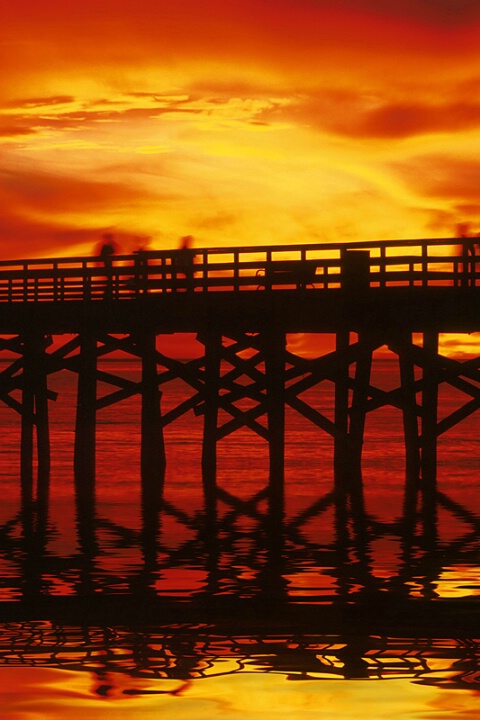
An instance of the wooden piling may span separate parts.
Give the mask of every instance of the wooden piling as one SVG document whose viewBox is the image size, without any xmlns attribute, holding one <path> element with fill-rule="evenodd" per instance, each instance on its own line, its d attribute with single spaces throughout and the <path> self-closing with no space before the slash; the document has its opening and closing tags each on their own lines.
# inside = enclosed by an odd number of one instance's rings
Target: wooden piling
<svg viewBox="0 0 480 720">
<path fill-rule="evenodd" d="M 411 332 L 404 332 L 398 334 L 400 380 L 402 393 L 402 411 L 405 451 L 405 504 L 404 511 L 408 517 L 415 511 L 416 501 L 419 485 L 421 460 L 420 455 L 420 444 L 415 383 L 415 369 L 410 350 L 412 342 Z"/>
<path fill-rule="evenodd" d="M 349 362 L 348 353 L 350 332 L 343 329 L 336 333 L 336 355 L 335 388 L 334 421 L 335 426 L 334 447 L 334 484 L 336 493 L 343 495 L 346 491 L 348 482 L 349 439 L 348 435 L 349 401 Z"/>
<path fill-rule="evenodd" d="M 423 372 L 422 417 L 421 488 L 422 488 L 425 538 L 427 545 L 435 544 L 436 526 L 436 494 L 437 472 L 437 425 L 438 403 L 438 381 L 435 370 L 435 360 L 438 354 L 438 335 L 436 331 L 431 330 L 423 333 L 423 346 L 425 358 Z"/>
<path fill-rule="evenodd" d="M 22 343 L 23 353 L 23 374 L 21 420 L 20 472 L 21 476 L 21 491 L 22 507 L 26 513 L 29 507 L 33 508 L 34 495 L 33 466 L 35 411 L 35 364 L 34 351 L 32 345 L 32 337 L 29 333 L 24 336 Z"/>
<path fill-rule="evenodd" d="M 43 335 L 37 337 L 35 369 L 36 377 L 35 400 L 35 414 L 37 449 L 37 500 L 40 508 L 45 508 L 48 504 L 50 477 L 50 442 L 47 385 L 47 360 L 45 351 L 47 342 Z"/>
<path fill-rule="evenodd" d="M 45 351 L 46 340 L 42 333 L 31 330 L 24 337 L 22 342 L 23 352 L 22 418 L 21 425 L 21 472 L 22 502 L 27 503 L 32 503 L 34 499 L 34 437 L 36 433 L 37 457 L 37 488 L 36 497 L 48 495 L 48 491 L 50 472 L 50 448 L 48 414 L 47 383 L 47 373 Z"/>
<path fill-rule="evenodd" d="M 96 445 L 96 423 L 97 343 L 93 333 L 89 327 L 82 334 L 80 340 L 80 363 L 78 371 L 78 381 L 74 455 L 74 469 L 76 488 L 79 498 L 89 502 L 93 500 L 95 488 L 95 475 L 96 465 L 95 461 Z"/>
<path fill-rule="evenodd" d="M 358 349 L 355 372 L 355 380 L 350 417 L 348 460 L 348 469 L 350 477 L 350 485 L 361 485 L 361 461 L 364 438 L 367 407 L 372 360 L 372 344 L 367 333 L 362 333 L 359 337 Z"/>
<path fill-rule="evenodd" d="M 200 338 L 204 345 L 205 351 L 204 400 L 204 418 L 202 456 L 202 475 L 205 505 L 207 517 L 213 519 L 216 514 L 217 488 L 216 480 L 217 470 L 217 431 L 219 403 L 220 370 L 222 341 L 222 337 L 218 332 L 210 331 Z"/>
<path fill-rule="evenodd" d="M 144 506 L 159 508 L 162 497 L 166 465 L 166 457 L 160 406 L 161 396 L 159 389 L 156 354 L 156 335 L 154 331 L 147 330 L 141 334 L 139 341 L 141 356 L 142 369 L 141 392 L 141 469 L 142 497 Z"/>
<path fill-rule="evenodd" d="M 284 482 L 285 464 L 284 460 L 285 446 L 285 350 L 286 342 L 285 333 L 280 330 L 274 328 L 265 333 L 264 342 L 266 385 L 266 403 L 268 426 L 269 458 L 269 495 L 271 516 L 274 521 L 283 517 L 284 503 Z"/>
</svg>

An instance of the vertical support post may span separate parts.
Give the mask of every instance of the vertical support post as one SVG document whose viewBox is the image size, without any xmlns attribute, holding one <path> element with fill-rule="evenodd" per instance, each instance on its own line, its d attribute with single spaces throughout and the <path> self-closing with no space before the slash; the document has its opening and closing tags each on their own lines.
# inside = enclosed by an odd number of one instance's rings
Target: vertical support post
<svg viewBox="0 0 480 720">
<path fill-rule="evenodd" d="M 33 464 L 35 409 L 35 361 L 31 335 L 27 334 L 23 339 L 23 377 L 22 400 L 20 464 L 22 509 L 26 517 L 32 515 L 34 496 L 33 475 Z"/>
<path fill-rule="evenodd" d="M 38 479 L 37 482 L 37 498 L 39 505 L 39 509 L 48 507 L 48 500 L 50 476 L 50 447 L 49 424 L 47 389 L 47 378 L 46 355 L 45 351 L 46 341 L 43 335 L 38 337 L 36 357 L 36 366 L 35 417 L 36 418 Z"/>
<path fill-rule="evenodd" d="M 419 485 L 420 467 L 420 446 L 415 385 L 415 372 L 410 350 L 412 339 L 411 332 L 400 332 L 399 337 L 399 360 L 400 380 L 402 392 L 402 410 L 405 450 L 405 504 L 404 508 L 406 519 L 413 515 L 416 509 L 416 502 Z"/>
<path fill-rule="evenodd" d="M 363 332 L 359 335 L 358 350 L 355 372 L 355 382 L 352 399 L 350 418 L 350 422 L 348 454 L 348 469 L 347 490 L 350 496 L 351 509 L 358 550 L 359 558 L 365 555 L 367 540 L 367 527 L 364 503 L 362 473 L 362 454 L 364 438 L 372 361 L 373 349 L 372 339 L 368 332 Z"/>
<path fill-rule="evenodd" d="M 204 411 L 204 422 L 202 456 L 202 474 L 205 504 L 207 519 L 214 520 L 216 515 L 216 506 L 217 443 L 217 433 L 219 402 L 220 370 L 222 341 L 221 333 L 211 331 L 202 339 L 205 349 Z"/>
<path fill-rule="evenodd" d="M 78 377 L 74 456 L 74 470 L 77 495 L 80 506 L 93 504 L 94 499 L 95 485 L 96 419 L 96 375 L 97 347 L 96 340 L 91 328 L 86 327 L 80 339 L 80 363 Z"/>
<path fill-rule="evenodd" d="M 269 441 L 269 496 L 271 517 L 274 525 L 281 524 L 284 510 L 284 473 L 285 435 L 285 350 L 286 342 L 285 333 L 280 330 L 274 328 L 266 333 L 265 342 L 266 405 L 267 409 Z"/>
<path fill-rule="evenodd" d="M 47 384 L 47 374 L 45 352 L 45 339 L 42 333 L 30 330 L 23 340 L 23 362 L 24 366 L 23 379 L 21 435 L 21 472 L 22 502 L 29 504 L 33 503 L 34 497 L 34 430 L 36 426 L 37 456 L 37 472 L 38 476 L 37 499 L 45 494 L 48 498 L 48 490 L 50 470 L 50 449 L 48 415 Z"/>
<path fill-rule="evenodd" d="M 372 345 L 368 336 L 365 332 L 359 336 L 358 351 L 355 373 L 355 382 L 352 399 L 352 403 L 350 421 L 350 432 L 349 463 L 352 476 L 355 480 L 357 485 L 361 485 L 361 461 L 366 419 L 368 392 L 369 387 L 372 361 Z"/>
<path fill-rule="evenodd" d="M 347 490 L 349 448 L 348 425 L 349 395 L 349 359 L 348 355 L 350 331 L 341 329 L 336 335 L 336 361 L 334 419 L 335 428 L 334 447 L 334 484 L 337 495 L 344 495 Z"/>
<path fill-rule="evenodd" d="M 74 450 L 74 470 L 78 544 L 81 552 L 81 561 L 79 584 L 79 593 L 88 596 L 93 594 L 95 588 L 94 577 L 95 558 L 98 553 L 96 533 L 95 486 L 96 418 L 96 398 L 97 342 L 92 328 L 87 325 L 80 337 L 80 348 L 78 376 L 76 418 Z"/>
<path fill-rule="evenodd" d="M 438 333 L 434 331 L 428 331 L 423 334 L 423 345 L 425 356 L 423 379 L 423 385 L 422 440 L 421 468 L 425 538 L 428 544 L 434 543 L 436 532 L 436 492 L 437 470 L 437 424 L 438 402 L 438 383 L 435 371 L 435 359 L 438 353 Z"/>
<path fill-rule="evenodd" d="M 148 330 L 142 333 L 139 341 L 142 361 L 141 430 L 141 466 L 142 498 L 144 510 L 159 509 L 162 496 L 166 465 L 166 459 L 160 405 L 161 395 L 158 384 L 156 353 L 156 335 L 154 331 Z"/>
</svg>

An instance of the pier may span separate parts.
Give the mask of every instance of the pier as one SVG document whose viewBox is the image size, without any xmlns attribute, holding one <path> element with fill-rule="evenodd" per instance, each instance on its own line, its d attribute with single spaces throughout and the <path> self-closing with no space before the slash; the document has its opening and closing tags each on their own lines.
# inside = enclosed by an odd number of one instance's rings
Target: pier
<svg viewBox="0 0 480 720">
<path fill-rule="evenodd" d="M 346 244 L 158 251 L 113 256 L 107 265 L 98 257 L 11 261 L 0 264 L 0 401 L 20 417 L 20 512 L 0 526 L 3 557 L 18 570 L 7 602 L 2 602 L 2 618 L 14 620 L 84 618 L 92 623 L 115 617 L 121 622 L 137 617 L 178 619 L 267 623 L 274 607 L 273 625 L 291 630 L 304 620 L 319 633 L 352 629 L 393 635 L 400 619 L 413 637 L 427 622 L 438 631 L 448 622 L 463 637 L 476 625 L 476 605 L 467 599 L 430 604 L 444 565 L 476 562 L 479 523 L 474 511 L 436 486 L 438 439 L 462 421 L 467 422 L 480 406 L 480 354 L 461 360 L 440 354 L 439 333 L 470 333 L 480 330 L 480 279 L 473 242 L 469 238 Z M 96 504 L 97 425 L 103 410 L 134 397 L 138 403 L 141 528 L 133 530 L 102 515 Z M 50 553 L 49 497 L 51 440 L 49 426 L 51 404 L 57 399 L 50 380 L 61 370 L 76 376 L 73 467 L 78 549 L 61 557 Z M 401 417 L 405 474 L 397 516 L 390 522 L 381 521 L 364 505 L 362 467 L 365 430 L 368 414 L 394 407 Z M 308 506 L 285 513 L 285 447 L 289 440 L 287 416 L 296 412 L 330 443 L 332 485 Z M 172 491 L 165 498 L 169 426 L 189 413 L 201 428 L 198 482 L 203 499 L 203 512 L 191 512 Z M 222 440 L 247 427 L 268 452 L 268 479 L 244 499 L 222 485 L 219 447 Z M 153 590 L 161 554 L 163 570 L 195 567 L 200 558 L 205 577 L 203 590 L 191 597 L 163 598 Z M 138 561 L 125 575 L 126 597 L 108 593 L 110 577 L 99 568 L 102 551 L 97 538 L 107 532 L 110 547 L 135 551 Z M 321 592 L 291 595 L 284 582 L 300 557 L 309 565 L 324 567 L 335 588 L 334 597 Z M 401 550 L 398 572 L 386 585 L 374 574 L 370 554 L 371 544 L 394 538 Z M 255 579 L 246 596 L 236 597 L 234 578 L 226 597 L 221 582 L 223 564 L 234 553 Z M 378 350 L 386 346 L 396 359 L 398 385 L 387 390 L 374 384 Z M 300 332 L 328 340 L 332 349 L 308 357 L 294 352 L 287 338 Z M 176 333 L 194 333 L 202 349 L 196 358 L 175 357 L 171 340 Z M 456 538 L 438 542 L 438 513 L 454 515 L 463 530 Z M 440 417 L 438 396 L 444 384 L 452 386 L 464 400 Z M 187 389 L 179 403 L 164 410 L 164 388 L 173 380 L 181 380 Z M 102 360 L 117 357 L 120 350 L 138 370 L 136 381 Z M 309 402 L 308 390 L 328 383 L 331 411 Z M 323 544 L 306 527 L 313 521 L 321 526 L 328 513 L 333 526 Z M 67 597 L 46 594 L 45 578 L 56 578 L 69 589 Z M 189 538 L 174 547 L 168 540 L 169 521 L 182 527 Z"/>
<path fill-rule="evenodd" d="M 47 383 L 50 375 L 63 369 L 78 375 L 75 435 L 75 473 L 78 501 L 88 507 L 95 492 L 96 420 L 103 408 L 137 394 L 141 399 L 141 466 L 143 502 L 149 506 L 161 503 L 165 458 L 164 428 L 191 410 L 203 421 L 202 472 L 206 514 L 214 518 L 218 500 L 231 501 L 217 483 L 217 445 L 225 437 L 243 427 L 251 428 L 269 447 L 270 471 L 268 487 L 259 490 L 258 498 L 268 498 L 272 518 L 282 519 L 286 406 L 292 408 L 334 439 L 334 494 L 351 500 L 361 492 L 362 443 L 367 413 L 389 405 L 402 410 L 404 434 L 406 502 L 413 503 L 420 492 L 427 518 L 436 502 L 437 438 L 480 408 L 480 357 L 461 361 L 442 356 L 438 350 L 438 333 L 469 333 L 480 330 L 480 277 L 473 240 L 464 238 L 309 245 L 143 251 L 129 255 L 114 255 L 105 262 L 99 257 L 40 259 L 0 263 L 0 349 L 9 359 L 0 373 L 0 399 L 21 415 L 21 479 L 24 506 L 47 494 L 50 458 L 48 406 L 55 398 Z M 388 392 L 375 387 L 370 380 L 374 351 L 385 345 L 398 356 L 401 384 Z M 287 335 L 299 332 L 335 336 L 335 350 L 313 358 L 302 357 L 287 350 Z M 194 332 L 204 348 L 203 357 L 185 361 L 158 351 L 157 337 Z M 104 370 L 100 361 L 121 350 L 141 366 L 141 380 L 136 383 Z M 303 392 L 325 380 L 334 384 L 334 418 L 328 418 L 301 397 Z M 179 377 L 193 390 L 190 398 L 165 414 L 161 411 L 162 384 Z M 465 393 L 467 401 L 444 419 L 438 420 L 438 388 L 445 382 Z M 97 387 L 101 380 L 112 390 L 99 397 Z"/>
</svg>

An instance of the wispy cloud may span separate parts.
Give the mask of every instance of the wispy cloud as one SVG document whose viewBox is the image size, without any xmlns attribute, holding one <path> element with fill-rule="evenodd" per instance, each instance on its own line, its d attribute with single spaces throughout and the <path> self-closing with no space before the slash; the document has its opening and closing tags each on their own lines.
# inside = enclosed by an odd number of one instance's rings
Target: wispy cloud
<svg viewBox="0 0 480 720">
<path fill-rule="evenodd" d="M 0 137 L 3 173 L 0 180 L 6 238 L 16 232 L 31 247 L 30 233 L 40 232 L 45 248 L 76 242 L 87 229 L 117 228 L 118 232 L 149 234 L 158 245 L 175 243 L 181 235 L 192 233 L 206 244 L 349 239 L 384 236 L 418 236 L 427 231 L 445 235 L 462 211 L 469 222 L 475 221 L 477 141 L 480 118 L 480 4 L 463 0 L 204 0 L 99 0 L 95 3 L 26 2 L 17 0 L 2 11 L 0 106 Z"/>
</svg>

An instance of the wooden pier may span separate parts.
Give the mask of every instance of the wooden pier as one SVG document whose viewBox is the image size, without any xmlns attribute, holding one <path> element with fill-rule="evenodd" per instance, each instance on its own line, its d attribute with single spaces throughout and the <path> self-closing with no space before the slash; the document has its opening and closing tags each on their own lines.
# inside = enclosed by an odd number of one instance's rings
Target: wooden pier
<svg viewBox="0 0 480 720">
<path fill-rule="evenodd" d="M 160 504 L 166 463 L 164 428 L 190 410 L 203 420 L 202 476 L 207 517 L 215 518 L 217 500 L 226 494 L 217 485 L 217 445 L 224 437 L 246 426 L 268 443 L 270 458 L 269 484 L 257 497 L 268 497 L 273 522 L 282 522 L 286 406 L 292 408 L 334 439 L 335 497 L 357 503 L 361 494 L 362 446 L 367 413 L 384 406 L 400 408 L 403 418 L 406 475 L 405 502 L 413 505 L 421 494 L 426 519 L 435 514 L 437 438 L 480 408 L 480 356 L 462 362 L 438 354 L 439 333 L 470 333 L 480 330 L 480 276 L 473 239 L 447 239 L 137 252 L 131 255 L 114 255 L 106 264 L 98 257 L 40 259 L 0 263 L 0 349 L 10 359 L 0 374 L 0 399 L 21 415 L 21 480 L 24 507 L 48 494 L 50 447 L 47 405 L 56 398 L 47 385 L 50 374 L 66 369 L 78 375 L 74 460 L 78 507 L 91 508 L 95 490 L 96 418 L 102 408 L 135 395 L 141 396 L 141 464 L 143 503 L 149 507 Z M 370 378 L 374 351 L 385 345 L 399 357 L 400 386 L 387 392 L 374 386 Z M 175 333 L 195 333 L 204 347 L 203 357 L 186 362 L 158 351 L 157 337 Z M 311 359 L 287 351 L 287 335 L 296 333 L 335 334 L 335 350 Z M 120 350 L 138 361 L 142 377 L 138 383 L 106 371 L 99 361 Z M 301 393 L 326 380 L 335 384 L 333 421 L 302 398 Z M 192 396 L 167 413 L 161 413 L 162 385 L 173 378 L 181 378 L 192 390 Z M 443 420 L 438 419 L 438 387 L 445 382 L 462 391 L 469 400 Z M 106 382 L 112 390 L 99 398 L 97 382 Z"/>
</svg>

